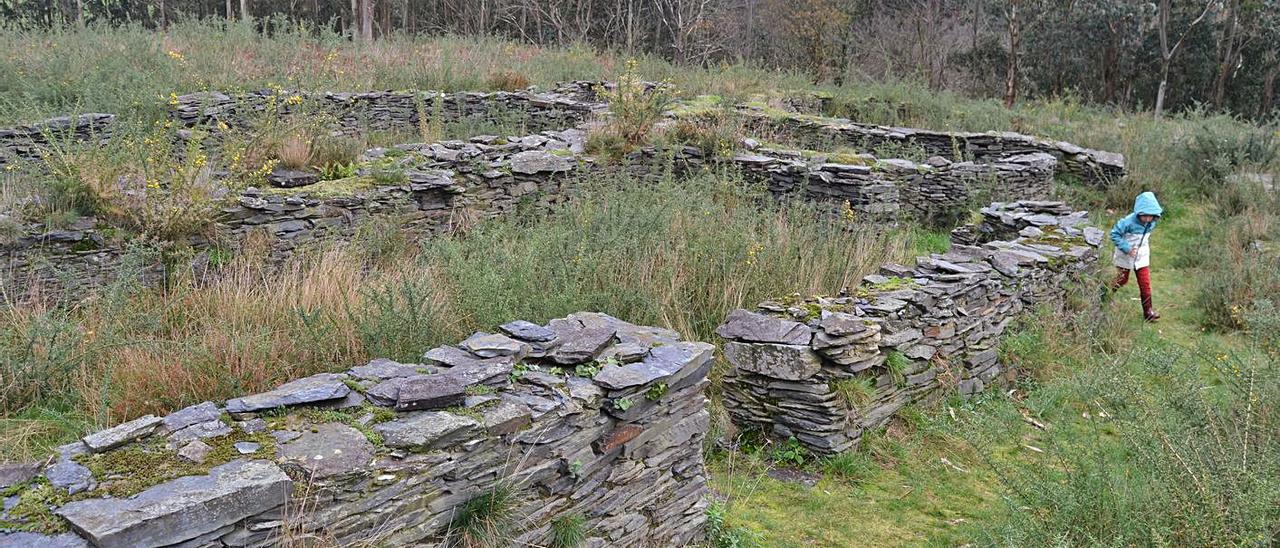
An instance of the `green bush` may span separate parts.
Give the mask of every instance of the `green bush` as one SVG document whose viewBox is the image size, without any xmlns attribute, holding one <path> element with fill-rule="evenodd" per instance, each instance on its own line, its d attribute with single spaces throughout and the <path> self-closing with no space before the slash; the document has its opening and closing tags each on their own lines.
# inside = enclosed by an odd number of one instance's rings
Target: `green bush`
<svg viewBox="0 0 1280 548">
<path fill-rule="evenodd" d="M 1145 342 L 1117 364 L 1086 370 L 1075 384 L 1072 396 L 1105 411 L 1080 431 L 1050 431 L 1042 447 L 1052 461 L 1036 460 L 997 468 L 1008 497 L 1007 515 L 982 531 L 988 543 L 1015 546 L 1113 545 L 1118 546 L 1264 546 L 1276 543 L 1280 514 L 1280 363 L 1256 356 L 1235 357 L 1206 355 L 1158 341 Z M 1202 373 L 1212 371 L 1219 383 L 1205 387 Z M 1081 444 L 1081 436 L 1096 440 Z"/>
<path fill-rule="evenodd" d="M 1280 139 L 1275 128 L 1267 127 L 1252 128 L 1214 118 L 1203 118 L 1191 126 L 1180 141 L 1178 158 L 1187 181 L 1192 183 L 1203 195 L 1211 195 L 1234 173 L 1250 170 L 1264 171 L 1274 164 L 1280 153 Z"/>
</svg>

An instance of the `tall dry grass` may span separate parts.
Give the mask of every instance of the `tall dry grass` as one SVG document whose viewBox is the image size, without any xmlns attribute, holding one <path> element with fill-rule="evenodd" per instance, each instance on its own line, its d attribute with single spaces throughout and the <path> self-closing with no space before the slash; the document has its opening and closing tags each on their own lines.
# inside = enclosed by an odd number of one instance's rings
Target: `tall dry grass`
<svg viewBox="0 0 1280 548">
<path fill-rule="evenodd" d="M 361 231 L 361 240 L 302 254 L 276 269 L 263 266 L 262 252 L 250 244 L 209 283 L 180 280 L 165 292 L 119 284 L 66 310 L 41 299 L 9 304 L 0 323 L 0 407 L 7 421 L 2 428 L 6 455 L 30 451 L 94 427 L 149 413 L 163 413 L 190 404 L 265 390 L 283 381 L 322 371 L 339 371 L 377 356 L 412 362 L 433 345 L 456 343 L 471 332 L 521 318 L 539 322 L 583 310 L 603 311 L 633 322 L 671 327 L 693 339 L 712 340 L 714 328 L 731 309 L 790 292 L 835 293 L 886 261 L 904 260 L 910 248 L 906 232 L 877 231 L 821 216 L 808 204 L 776 204 L 765 192 L 727 174 L 710 173 L 687 180 L 642 185 L 626 178 L 581 181 L 575 200 L 550 216 L 517 216 L 481 223 L 465 233 L 417 243 L 384 226 Z M 40 417 L 75 410 L 64 422 L 45 423 Z"/>
</svg>

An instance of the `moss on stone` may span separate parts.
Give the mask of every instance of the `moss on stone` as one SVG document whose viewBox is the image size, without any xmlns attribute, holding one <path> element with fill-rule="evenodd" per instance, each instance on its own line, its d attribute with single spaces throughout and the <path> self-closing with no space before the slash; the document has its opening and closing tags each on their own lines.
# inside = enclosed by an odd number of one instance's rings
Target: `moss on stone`
<svg viewBox="0 0 1280 548">
<path fill-rule="evenodd" d="M 913 279 L 894 276 L 889 278 L 884 282 L 872 284 L 868 287 L 871 291 L 884 292 L 908 289 L 913 289 L 920 286 Z"/>
<path fill-rule="evenodd" d="M 291 188 L 270 188 L 262 190 L 263 195 L 295 196 L 304 194 L 317 199 L 323 199 L 354 195 L 363 191 L 375 188 L 378 183 L 370 176 L 356 176 L 345 178 L 321 181 L 314 184 Z"/>
<path fill-rule="evenodd" d="M 164 440 L 159 438 L 146 443 L 135 444 L 105 453 L 79 455 L 73 458 L 92 472 L 99 485 L 97 489 L 75 495 L 70 500 L 78 500 L 108 496 L 122 498 L 134 495 L 154 486 L 183 476 L 204 475 L 212 468 L 239 458 L 274 460 L 276 456 L 276 440 L 266 432 L 250 433 L 236 430 L 229 434 L 200 440 L 210 446 L 211 450 L 202 463 L 190 463 L 178 457 L 176 450 L 169 448 Z M 243 456 L 234 446 L 240 442 L 253 442 L 261 445 L 257 452 Z"/>
<path fill-rule="evenodd" d="M 362 384 L 357 381 L 347 378 L 349 379 L 343 379 L 343 383 L 349 388 L 354 391 L 360 394 L 366 394 L 366 388 Z"/>
<path fill-rule="evenodd" d="M 374 425 L 393 420 L 397 417 L 395 412 L 386 408 L 369 404 L 365 404 L 358 407 L 328 410 L 309 408 L 276 419 L 272 424 L 273 429 L 291 429 L 296 430 L 310 428 L 314 425 L 333 423 L 340 423 L 348 426 L 360 432 L 376 448 L 384 447 L 384 441 L 381 435 L 371 427 Z M 361 418 L 367 415 L 371 416 L 369 420 L 361 423 Z"/>
<path fill-rule="evenodd" d="M 669 111 L 678 118 L 686 118 L 710 115 L 725 109 L 724 100 L 722 97 L 714 95 L 700 95 L 693 98 L 676 103 Z"/>
<path fill-rule="evenodd" d="M 7 513 L 8 520 L 0 520 L 0 530 L 10 530 L 55 535 L 68 530 L 66 522 L 53 513 L 53 508 L 66 503 L 69 499 L 65 492 L 54 487 L 43 476 L 9 488 L 4 496 L 20 495 L 18 501 Z M 11 492 L 14 487 L 21 492 Z"/>
</svg>

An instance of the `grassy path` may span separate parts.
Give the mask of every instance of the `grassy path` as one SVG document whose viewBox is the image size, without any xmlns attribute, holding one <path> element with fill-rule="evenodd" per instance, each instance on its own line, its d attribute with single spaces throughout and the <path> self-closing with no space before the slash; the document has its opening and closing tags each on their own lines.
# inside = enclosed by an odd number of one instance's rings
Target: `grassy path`
<svg viewBox="0 0 1280 548">
<path fill-rule="evenodd" d="M 1202 210 L 1187 210 L 1165 222 L 1154 248 L 1153 290 L 1163 320 L 1153 325 L 1142 323 L 1136 285 L 1131 280 L 1103 309 L 1114 324 L 1105 327 L 1115 352 L 1104 354 L 1072 341 L 1058 341 L 1051 326 L 1014 334 L 1008 342 L 1011 354 L 1022 355 L 1035 371 L 1035 381 L 1028 386 L 1016 385 L 1012 394 L 988 393 L 967 401 L 952 399 L 907 412 L 838 463 L 808 463 L 802 468 L 822 477 L 811 487 L 769 477 L 770 462 L 766 455 L 719 454 L 712 460 L 713 485 L 728 499 L 729 522 L 756 532 L 763 546 L 955 546 L 969 543 L 984 544 L 988 525 L 1007 509 L 1000 475 L 1012 463 L 1037 463 L 1054 467 L 1054 451 L 1068 450 L 1074 444 L 1105 442 L 1112 433 L 1092 419 L 1097 413 L 1084 395 L 1081 370 L 1096 364 L 1106 367 L 1139 341 L 1179 345 L 1217 352 L 1240 347 L 1237 337 L 1208 333 L 1199 326 L 1200 314 L 1193 304 L 1197 276 L 1192 267 L 1180 267 L 1179 254 L 1196 252 L 1196 235 L 1209 220 Z M 1101 263 L 1110 264 L 1110 248 L 1105 248 Z M 1032 424 L 1045 425 L 1054 436 Z"/>
</svg>

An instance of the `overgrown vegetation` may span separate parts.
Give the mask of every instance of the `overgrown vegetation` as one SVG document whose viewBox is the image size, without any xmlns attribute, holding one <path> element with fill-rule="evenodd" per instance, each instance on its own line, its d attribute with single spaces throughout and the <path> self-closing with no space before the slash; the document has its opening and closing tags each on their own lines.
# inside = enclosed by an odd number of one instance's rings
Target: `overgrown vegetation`
<svg viewBox="0 0 1280 548">
<path fill-rule="evenodd" d="M 208 223 L 208 159 L 163 128 L 163 104 L 176 92 L 268 86 L 316 89 L 503 89 L 577 78 L 622 78 L 632 84 L 609 91 L 621 115 L 607 122 L 592 146 L 622 154 L 657 137 L 719 154 L 739 128 L 711 123 L 654 131 L 670 96 L 711 91 L 728 99 L 774 88 L 810 88 L 804 75 L 772 73 L 737 64 L 707 69 L 674 66 L 643 55 L 631 64 L 584 48 L 540 49 L 485 38 L 387 39 L 372 45 L 350 45 L 334 34 L 278 27 L 269 39 L 245 26 L 180 23 L 159 39 L 138 28 L 0 34 L 9 56 L 0 58 L 0 119 L 15 122 L 85 110 L 117 112 L 129 121 L 115 142 L 99 148 L 55 148 L 56 178 L 35 183 L 6 174 L 0 204 L 52 226 L 67 226 L 79 213 L 97 214 L 142 237 L 118 282 L 91 298 L 59 306 L 49 300 L 6 295 L 0 325 L 0 458 L 30 459 L 93 428 L 135 416 L 261 390 L 298 375 L 350 367 L 377 355 L 413 361 L 426 349 L 519 317 L 539 322 L 579 310 L 602 310 L 634 322 L 673 327 L 692 339 L 709 340 L 725 312 L 778 294 L 833 294 L 882 263 L 949 248 L 946 232 L 907 227 L 880 233 L 848 231 L 848 223 L 823 220 L 803 204 L 778 205 L 725 172 L 638 186 L 626 179 L 582 181 L 580 196 L 548 218 L 524 216 L 488 222 L 454 235 L 417 244 L 387 226 L 366 226 L 355 245 L 302 252 L 279 271 L 268 270 L 253 244 L 219 260 L 222 276 L 203 285 L 178 276 L 163 292 L 134 284 L 150 239 L 198 235 Z M 1276 366 L 1280 288 L 1275 211 L 1276 129 L 1192 110 L 1163 119 L 1083 105 L 1073 97 L 1006 107 L 909 84 L 852 83 L 831 89 L 831 109 L 852 111 L 863 122 L 963 130 L 1017 130 L 1124 153 L 1131 176 L 1102 189 L 1062 188 L 1073 204 L 1091 206 L 1100 227 L 1128 211 L 1138 190 L 1156 190 L 1169 208 L 1155 239 L 1157 305 L 1168 310 L 1163 324 L 1142 327 L 1127 292 L 1094 310 L 1099 282 L 1111 274 L 1104 246 L 1101 273 L 1061 311 L 1044 310 L 1011 331 L 1000 346 L 1000 359 L 1024 372 L 1010 389 L 908 409 L 845 455 L 816 460 L 793 441 L 710 455 L 716 488 L 730 499 L 708 507 L 712 545 L 971 543 L 1022 545 L 1265 545 L 1275 543 L 1277 516 Z M 237 185 L 259 179 L 278 162 L 311 167 L 333 180 L 354 176 L 354 156 L 362 147 L 520 127 L 517 122 L 449 121 L 438 103 L 421 105 L 423 128 L 407 134 L 373 134 L 360 143 L 305 132 L 287 123 L 256 136 L 232 134 L 221 150 L 236 162 Z M 454 530 L 464 544 L 502 543 L 510 492 L 478 495 L 455 515 Z M 852 407 L 866 404 L 875 386 L 851 379 L 832 387 Z M 778 464 L 823 477 L 804 489 L 767 475 Z M 896 383 L 911 364 L 898 352 L 885 363 Z M 678 84 L 655 92 L 638 83 L 641 75 Z M 399 180 L 392 171 L 359 180 Z M 573 372 L 592 377 L 602 363 Z"/>
<path fill-rule="evenodd" d="M 667 325 L 693 338 L 707 339 L 722 319 L 721 311 L 751 304 L 778 292 L 831 293 L 855 282 L 878 263 L 904 258 L 908 240 L 902 232 L 851 233 L 802 204 L 765 206 L 764 191 L 720 175 L 709 175 L 637 188 L 611 180 L 585 181 L 579 198 L 549 218 L 493 220 L 467 233 L 431 240 L 419 251 L 405 241 L 378 243 L 395 230 L 373 230 L 350 246 L 301 254 L 278 271 L 270 271 L 252 245 L 240 251 L 211 283 L 179 282 L 164 291 L 137 288 L 130 270 L 100 297 L 65 308 L 40 300 L 9 303 L 0 326 L 0 362 L 6 381 L 0 402 L 5 412 L 5 456 L 22 457 L 100 424 L 266 389 L 280 382 L 320 371 L 341 370 L 377 356 L 414 362 L 425 350 L 517 318 L 542 322 L 581 310 L 603 310 L 637 323 Z"/>
</svg>

